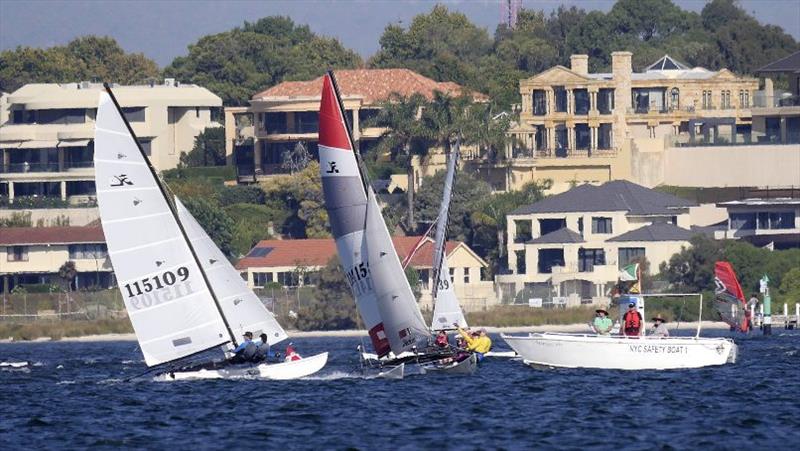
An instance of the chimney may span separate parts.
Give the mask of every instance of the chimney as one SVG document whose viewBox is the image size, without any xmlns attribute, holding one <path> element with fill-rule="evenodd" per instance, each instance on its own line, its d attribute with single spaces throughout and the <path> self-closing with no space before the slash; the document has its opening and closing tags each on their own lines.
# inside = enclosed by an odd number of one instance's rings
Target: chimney
<svg viewBox="0 0 800 451">
<path fill-rule="evenodd" d="M 625 79 L 630 80 L 632 71 L 632 53 L 625 51 L 612 52 L 612 72 L 614 80 L 621 80 Z"/>
<path fill-rule="evenodd" d="M 575 55 L 571 55 L 570 59 L 571 69 L 572 71 L 584 76 L 588 76 L 588 55 L 582 54 L 577 54 Z"/>
</svg>

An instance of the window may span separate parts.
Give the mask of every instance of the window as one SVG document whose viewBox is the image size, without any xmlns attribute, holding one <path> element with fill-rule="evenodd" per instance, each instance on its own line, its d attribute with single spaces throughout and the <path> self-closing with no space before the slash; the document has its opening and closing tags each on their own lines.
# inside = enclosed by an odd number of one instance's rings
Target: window
<svg viewBox="0 0 800 451">
<path fill-rule="evenodd" d="M 602 88 L 598 91 L 597 98 L 597 108 L 600 114 L 611 114 L 614 107 L 614 89 L 606 88 Z"/>
<path fill-rule="evenodd" d="M 578 150 L 588 150 L 590 147 L 591 139 L 591 135 L 590 130 L 588 124 L 575 124 L 575 148 Z"/>
<path fill-rule="evenodd" d="M 680 100 L 679 89 L 676 87 L 671 89 L 671 108 L 674 109 L 679 109 L 680 105 Z"/>
<path fill-rule="evenodd" d="M 27 246 L 11 246 L 7 248 L 7 261 L 12 262 L 28 261 L 28 250 Z"/>
<path fill-rule="evenodd" d="M 757 219 L 758 229 L 790 229 L 794 228 L 795 217 L 794 212 L 789 211 L 787 212 L 759 212 L 757 215 Z"/>
<path fill-rule="evenodd" d="M 464 284 L 469 284 L 470 282 L 470 269 L 465 267 L 463 271 L 464 271 L 464 276 L 463 281 L 464 279 Z"/>
<path fill-rule="evenodd" d="M 563 86 L 557 86 L 553 88 L 554 92 L 555 106 L 555 112 L 567 112 L 567 93 Z"/>
<path fill-rule="evenodd" d="M 106 258 L 108 254 L 106 244 L 74 244 L 68 246 L 69 253 L 69 257 L 71 260 L 86 259 L 101 259 Z"/>
<path fill-rule="evenodd" d="M 579 249 L 578 254 L 578 258 L 579 272 L 592 272 L 595 265 L 605 265 L 605 253 L 604 249 Z"/>
<path fill-rule="evenodd" d="M 566 227 L 566 218 L 559 218 L 557 219 L 539 219 L 541 237 L 547 234 L 560 229 Z"/>
<path fill-rule="evenodd" d="M 145 107 L 123 107 L 122 110 L 128 122 L 145 122 Z"/>
<path fill-rule="evenodd" d="M 454 282 L 455 274 L 455 269 L 453 268 L 449 268 L 449 276 L 451 284 L 455 283 Z"/>
<path fill-rule="evenodd" d="M 49 109 L 47 110 L 37 110 L 38 116 L 36 122 L 42 124 L 64 124 L 85 123 L 86 109 Z"/>
<path fill-rule="evenodd" d="M 540 249 L 538 252 L 538 273 L 552 273 L 552 269 L 554 266 L 559 267 L 564 267 L 564 260 L 563 249 Z"/>
<path fill-rule="evenodd" d="M 546 92 L 543 90 L 534 90 L 532 95 L 533 111 L 533 115 L 538 116 L 542 116 L 547 114 L 547 103 Z"/>
<path fill-rule="evenodd" d="M 525 274 L 526 270 L 525 251 L 521 250 L 522 251 L 515 251 L 516 261 L 517 274 Z"/>
<path fill-rule="evenodd" d="M 702 90 L 702 108 L 705 109 L 713 109 L 712 98 L 712 91 L 708 90 L 704 90 L 703 92 Z"/>
<path fill-rule="evenodd" d="M 620 269 L 628 265 L 632 262 L 637 259 L 641 260 L 641 259 L 645 258 L 645 248 L 638 248 L 619 248 L 618 253 L 618 265 Z"/>
<path fill-rule="evenodd" d="M 284 134 L 288 132 L 287 117 L 287 113 L 262 113 L 262 129 L 266 131 L 269 134 Z"/>
<path fill-rule="evenodd" d="M 152 140 L 150 139 L 141 139 L 140 138 L 139 143 L 145 155 L 150 156 L 151 156 L 151 146 Z"/>
<path fill-rule="evenodd" d="M 318 133 L 319 129 L 319 118 L 318 112 L 314 111 L 308 112 L 295 112 L 295 129 L 296 133 Z"/>
<path fill-rule="evenodd" d="M 588 90 L 584 89 L 576 89 L 573 91 L 574 103 L 574 114 L 579 115 L 584 115 L 588 114 L 590 103 Z"/>
<path fill-rule="evenodd" d="M 609 234 L 613 233 L 612 224 L 612 218 L 602 217 L 592 217 L 592 233 L 597 234 Z"/>
<path fill-rule="evenodd" d="M 514 239 L 514 243 L 524 243 L 531 240 L 532 236 L 531 227 L 531 220 L 516 220 L 514 221 L 516 232 Z"/>
<path fill-rule="evenodd" d="M 754 230 L 756 225 L 756 213 L 730 213 L 730 230 L 739 230 L 743 229 L 748 230 Z"/>
<path fill-rule="evenodd" d="M 289 287 L 297 286 L 299 281 L 298 273 L 293 272 L 277 272 L 277 281 L 280 285 L 284 286 Z"/>
<path fill-rule="evenodd" d="M 597 144 L 597 148 L 605 150 L 612 148 L 612 124 L 608 123 L 601 123 L 598 128 Z"/>
<path fill-rule="evenodd" d="M 200 109 L 199 107 L 195 107 L 195 112 L 196 118 L 200 118 Z"/>
<path fill-rule="evenodd" d="M 260 272 L 256 273 L 253 273 L 254 282 L 254 286 L 263 287 L 269 283 L 273 282 L 273 275 L 271 272 L 267 273 Z"/>
</svg>

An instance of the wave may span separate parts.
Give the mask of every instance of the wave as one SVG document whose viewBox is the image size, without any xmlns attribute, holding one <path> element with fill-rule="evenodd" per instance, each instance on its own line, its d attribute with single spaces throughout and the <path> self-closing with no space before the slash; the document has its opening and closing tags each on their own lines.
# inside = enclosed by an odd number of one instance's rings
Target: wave
<svg viewBox="0 0 800 451">
<path fill-rule="evenodd" d="M 7 368 L 14 368 L 12 369 L 23 368 L 27 366 L 28 366 L 28 362 L 26 361 L 2 361 L 4 362 L 0 362 L 0 367 Z"/>
</svg>

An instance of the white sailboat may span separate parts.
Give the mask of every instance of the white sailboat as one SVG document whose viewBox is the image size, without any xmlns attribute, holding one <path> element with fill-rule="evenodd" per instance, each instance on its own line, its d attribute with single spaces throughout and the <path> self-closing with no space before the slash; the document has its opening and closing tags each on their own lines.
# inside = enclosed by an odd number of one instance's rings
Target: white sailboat
<svg viewBox="0 0 800 451">
<path fill-rule="evenodd" d="M 384 367 L 393 367 L 392 376 L 396 377 L 398 372 L 395 367 L 411 363 L 424 370 L 453 367 L 452 353 L 439 353 L 428 350 L 433 338 L 422 316 L 397 254 L 380 210 L 375 194 L 360 167 L 333 74 L 330 72 L 324 76 L 320 109 L 319 150 L 321 175 L 325 202 L 340 261 L 355 299 L 359 313 L 368 331 L 372 346 Z"/>
<path fill-rule="evenodd" d="M 98 205 L 109 252 L 125 305 L 147 365 L 151 367 L 164 365 L 163 379 L 215 378 L 250 376 L 279 379 L 291 379 L 306 376 L 320 370 L 327 362 L 327 353 L 287 363 L 227 365 L 222 361 L 196 368 L 167 369 L 165 365 L 222 345 L 235 345 L 245 331 L 268 335 L 268 344 L 273 345 L 287 338 L 285 332 L 180 201 L 169 194 L 139 145 L 110 88 L 106 86 L 106 92 L 100 94 L 97 117 L 94 156 Z"/>
<path fill-rule="evenodd" d="M 524 363 L 532 366 L 547 367 L 612 369 L 629 370 L 659 370 L 697 368 L 735 363 L 738 348 L 732 339 L 724 338 L 712 338 L 700 337 L 701 322 L 694 337 L 671 337 L 606 335 L 551 333 L 532 333 L 522 336 L 500 335 L 522 358 Z M 644 319 L 644 300 L 648 295 L 633 295 L 622 300 L 623 307 L 633 300 Z M 702 295 L 700 295 L 700 318 L 702 315 Z"/>
</svg>

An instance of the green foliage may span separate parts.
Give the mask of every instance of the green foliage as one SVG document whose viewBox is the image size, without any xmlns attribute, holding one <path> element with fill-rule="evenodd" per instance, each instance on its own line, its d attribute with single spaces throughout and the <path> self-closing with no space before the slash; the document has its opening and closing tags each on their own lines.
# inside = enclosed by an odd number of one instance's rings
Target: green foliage
<svg viewBox="0 0 800 451">
<path fill-rule="evenodd" d="M 219 192 L 219 201 L 222 206 L 225 207 L 235 204 L 240 204 L 244 203 L 251 204 L 263 204 L 265 200 L 265 193 L 258 185 L 233 185 L 231 186 L 223 186 Z"/>
<path fill-rule="evenodd" d="M 327 213 L 324 207 L 321 180 L 319 176 L 319 162 L 312 161 L 305 169 L 293 175 L 283 175 L 273 177 L 261 183 L 261 187 L 265 193 L 265 205 L 276 211 L 282 210 L 287 212 L 286 218 L 282 224 L 276 224 L 280 229 L 281 234 L 294 238 L 322 238 L 331 236 L 327 226 L 328 219 Z"/>
<path fill-rule="evenodd" d="M 66 291 L 71 291 L 73 281 L 78 274 L 75 263 L 74 261 L 66 261 L 59 269 L 58 274 L 59 278 L 63 280 Z"/>
<path fill-rule="evenodd" d="M 317 283 L 313 289 L 311 299 L 302 304 L 297 313 L 297 317 L 294 321 L 294 327 L 301 330 L 331 330 L 354 329 L 358 323 L 358 316 L 353 298 L 342 269 L 337 259 L 333 258 L 328 264 L 319 271 Z"/>
<path fill-rule="evenodd" d="M 276 224 L 282 224 L 290 212 L 283 209 L 276 209 L 263 205 L 257 205 L 250 203 L 237 203 L 225 207 L 224 210 L 233 222 L 231 246 L 233 250 L 233 256 L 245 255 L 259 240 L 274 238 L 270 233 Z"/>
<path fill-rule="evenodd" d="M 297 25 L 287 17 L 265 17 L 253 23 L 245 22 L 243 26 L 229 31 L 203 37 L 197 42 L 189 46 L 188 56 L 176 58 L 164 71 L 165 75 L 206 87 L 221 97 L 226 106 L 245 105 L 253 94 L 285 80 L 307 80 L 323 74 L 326 69 L 356 68 L 361 64 L 360 57 L 353 51 L 345 48 L 335 39 L 319 37 L 304 25 Z"/>
<path fill-rule="evenodd" d="M 234 225 L 233 220 L 214 202 L 201 197 L 191 197 L 182 199 L 185 206 L 221 251 L 225 255 L 229 257 L 233 255 L 233 251 L 231 243 L 232 239 L 232 232 Z"/>
<path fill-rule="evenodd" d="M 224 127 L 210 127 L 205 129 L 195 137 L 195 141 L 192 150 L 188 153 L 182 152 L 180 156 L 180 164 L 184 166 L 193 167 L 224 166 L 226 163 L 225 138 L 225 131 Z"/>
<path fill-rule="evenodd" d="M 793 268 L 786 272 L 780 285 L 779 286 L 779 296 L 785 303 L 800 303 L 800 266 Z"/>
<path fill-rule="evenodd" d="M 453 188 L 448 227 L 448 239 L 464 241 L 470 244 L 470 239 L 472 235 L 472 213 L 477 205 L 479 205 L 491 196 L 491 186 L 467 173 L 459 173 L 457 177 Z M 423 179 L 421 187 L 415 200 L 415 207 L 419 213 L 420 228 L 418 232 L 422 233 L 436 220 L 442 201 L 442 188 L 444 183 L 445 171 L 439 171 L 432 176 Z"/>
<path fill-rule="evenodd" d="M 58 46 L 45 49 L 22 47 L 0 52 L 0 91 L 13 92 L 28 83 L 60 83 L 96 80 L 126 84 L 142 83 L 149 78 L 159 77 L 158 65 L 140 53 L 126 54 L 113 38 L 90 35 L 74 39 L 65 46 Z"/>
</svg>

